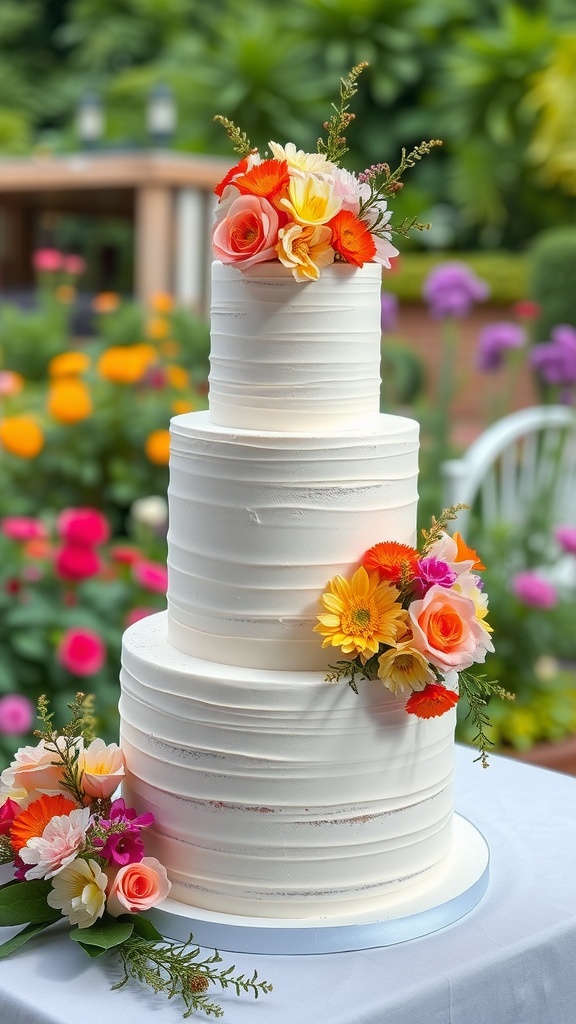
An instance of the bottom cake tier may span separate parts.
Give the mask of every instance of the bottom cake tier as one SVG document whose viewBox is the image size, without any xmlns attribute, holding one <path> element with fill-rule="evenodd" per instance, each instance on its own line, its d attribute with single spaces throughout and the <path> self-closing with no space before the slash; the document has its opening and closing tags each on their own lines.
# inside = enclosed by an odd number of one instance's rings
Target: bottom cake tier
<svg viewBox="0 0 576 1024">
<path fill-rule="evenodd" d="M 346 683 L 330 684 L 321 673 L 257 671 L 200 661 L 169 646 L 165 612 L 137 622 L 124 636 L 121 681 L 121 741 L 127 764 L 124 797 L 140 811 L 152 811 L 156 819 L 147 836 L 147 851 L 163 862 L 172 882 L 171 896 L 182 903 L 221 913 L 285 919 L 327 918 L 398 906 L 398 893 L 435 882 L 452 844 L 455 711 L 425 721 L 406 713 L 400 702 L 380 682 L 362 682 L 357 695 Z"/>
</svg>

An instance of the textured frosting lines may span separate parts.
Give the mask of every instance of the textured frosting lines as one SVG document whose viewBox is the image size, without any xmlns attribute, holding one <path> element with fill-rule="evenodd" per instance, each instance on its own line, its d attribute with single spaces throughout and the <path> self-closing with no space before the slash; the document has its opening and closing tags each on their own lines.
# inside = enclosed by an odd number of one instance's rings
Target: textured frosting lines
<svg viewBox="0 0 576 1024">
<path fill-rule="evenodd" d="M 386 537 L 413 544 L 416 531 L 418 424 L 400 417 L 379 416 L 373 425 L 361 432 L 350 431 L 321 439 L 310 435 L 257 434 L 229 430 L 210 424 L 204 412 L 176 417 L 172 422 L 172 446 L 169 494 L 168 573 L 169 640 L 176 648 L 198 657 L 257 668 L 325 670 L 332 657 L 312 631 L 319 609 L 319 598 L 330 578 L 356 567 L 359 553 Z"/>
<path fill-rule="evenodd" d="M 167 866 L 176 899 L 209 910 L 266 917 L 293 918 L 366 911 L 395 904 L 407 890 L 428 882 L 448 852 L 451 837 L 454 711 L 426 722 L 409 715 L 379 682 L 365 683 L 357 696 L 345 684 L 329 686 L 321 674 L 245 671 L 187 659 L 164 642 L 164 614 L 133 626 L 126 634 L 122 676 L 122 742 L 129 768 L 125 794 L 135 806 L 155 813 L 155 852 Z"/>
<path fill-rule="evenodd" d="M 359 423 L 378 413 L 380 384 L 380 308 L 381 266 L 367 263 L 361 269 L 340 263 L 324 269 L 318 282 L 295 282 L 290 270 L 279 264 L 261 264 L 244 272 L 215 262 L 212 269 L 210 412 L 212 422 L 225 426 L 272 431 L 329 431 L 346 424 Z"/>
</svg>

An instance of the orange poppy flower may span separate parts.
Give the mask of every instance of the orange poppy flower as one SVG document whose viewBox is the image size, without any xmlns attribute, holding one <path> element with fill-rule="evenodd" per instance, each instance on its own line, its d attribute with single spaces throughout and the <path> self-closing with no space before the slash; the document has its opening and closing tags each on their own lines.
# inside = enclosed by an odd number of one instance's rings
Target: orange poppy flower
<svg viewBox="0 0 576 1024">
<path fill-rule="evenodd" d="M 481 561 L 476 551 L 468 546 L 458 531 L 453 534 L 453 539 L 457 546 L 457 552 L 456 561 L 458 562 L 472 560 L 473 564 L 471 569 L 484 570 L 486 567 Z"/>
<path fill-rule="evenodd" d="M 68 815 L 73 810 L 77 809 L 77 804 L 63 795 L 43 795 L 33 802 L 14 819 L 11 828 L 11 843 L 17 853 L 24 847 L 30 838 L 42 836 L 46 826 L 53 817 L 59 815 Z"/>
<path fill-rule="evenodd" d="M 423 690 L 413 692 L 406 702 L 405 710 L 421 718 L 429 718 L 441 716 L 458 702 L 459 698 L 458 694 L 438 683 L 428 683 Z"/>
<path fill-rule="evenodd" d="M 327 223 L 332 231 L 332 246 L 336 252 L 340 254 L 345 261 L 356 266 L 362 266 L 366 262 L 372 261 L 376 253 L 376 247 L 373 239 L 365 223 L 359 220 L 354 213 L 348 210 L 341 210 Z"/>
<path fill-rule="evenodd" d="M 79 422 L 91 416 L 93 411 L 93 405 L 90 392 L 83 381 L 77 378 L 61 378 L 54 381 L 48 391 L 47 404 L 47 410 L 56 421 L 63 424 L 71 424 Z"/>
<path fill-rule="evenodd" d="M 120 306 L 120 296 L 114 292 L 103 292 L 94 296 L 91 305 L 94 312 L 101 314 L 105 314 L 113 312 Z"/>
<path fill-rule="evenodd" d="M 159 465 L 167 465 L 169 461 L 170 447 L 170 434 L 168 429 L 159 429 L 149 434 L 145 442 L 145 453 L 150 462 Z"/>
<path fill-rule="evenodd" d="M 154 294 L 151 299 L 151 307 L 154 312 L 162 315 L 170 313 L 174 307 L 174 299 L 170 294 L 162 292 Z"/>
<path fill-rule="evenodd" d="M 231 182 L 235 175 L 244 173 L 248 167 L 248 159 L 244 156 L 236 165 L 229 169 L 222 181 L 214 188 L 214 192 L 220 199 L 227 185 Z"/>
<path fill-rule="evenodd" d="M 37 422 L 31 417 L 24 415 L 7 417 L 0 422 L 0 445 L 7 451 L 21 458 L 28 459 L 36 457 L 44 446 L 44 435 Z"/>
<path fill-rule="evenodd" d="M 240 193 L 260 196 L 271 200 L 281 192 L 287 190 L 289 182 L 288 165 L 285 160 L 268 159 L 258 164 L 245 173 L 236 177 L 233 183 Z"/>
<path fill-rule="evenodd" d="M 409 545 L 393 541 L 388 541 L 376 544 L 366 552 L 362 560 L 362 564 L 368 572 L 378 571 L 380 579 L 399 584 L 407 571 L 412 576 L 416 573 L 419 557 L 418 551 Z"/>
</svg>

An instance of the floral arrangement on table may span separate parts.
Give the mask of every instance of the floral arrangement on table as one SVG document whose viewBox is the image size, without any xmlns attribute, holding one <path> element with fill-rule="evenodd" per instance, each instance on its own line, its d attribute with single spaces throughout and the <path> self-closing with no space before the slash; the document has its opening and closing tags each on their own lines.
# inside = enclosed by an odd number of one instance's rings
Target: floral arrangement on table
<svg viewBox="0 0 576 1024">
<path fill-rule="evenodd" d="M 458 532 L 451 537 L 444 528 L 455 516 L 461 505 L 445 510 L 438 520 L 433 517 L 431 529 L 423 532 L 423 550 L 395 541 L 379 542 L 367 551 L 350 580 L 338 575 L 329 582 L 329 591 L 322 596 L 323 610 L 314 629 L 323 637 L 323 647 L 338 647 L 348 658 L 337 663 L 328 678 L 334 682 L 345 678 L 357 693 L 357 678 L 379 679 L 396 697 L 406 698 L 405 711 L 424 719 L 442 715 L 457 704 L 461 692 L 466 696 L 477 731 L 478 759 L 487 767 L 487 747 L 492 744 L 485 730 L 489 723 L 485 709 L 491 696 L 511 697 L 499 684 L 465 672 L 474 663 L 484 663 L 487 653 L 494 650 L 487 620 L 488 602 L 479 573 L 485 568 L 474 550 L 469 548 Z"/>
<path fill-rule="evenodd" d="M 155 991 L 183 998 L 188 1018 L 196 1008 L 216 1017 L 224 1016 L 220 1006 L 207 995 L 211 984 L 257 995 L 271 991 L 271 984 L 257 979 L 257 974 L 233 976 L 234 967 L 220 968 L 222 960 L 216 950 L 202 960 L 191 936 L 186 943 L 167 941 L 143 913 L 160 904 L 172 888 L 165 867 L 154 857 L 146 856 L 144 834 L 154 820 L 152 813 L 139 814 L 114 795 L 125 771 L 122 749 L 94 736 L 91 699 L 80 693 L 70 705 L 71 721 L 59 732 L 54 730 L 46 699 L 39 699 L 39 743 L 19 749 L 12 763 L 0 776 L 0 863 L 13 863 L 15 877 L 0 888 L 0 926 L 26 926 L 0 946 L 0 958 L 10 955 L 31 938 L 63 918 L 69 922 L 71 936 L 92 958 L 114 951 L 120 958 L 125 975 L 113 988 L 121 988 L 131 977 L 150 986 Z"/>
<path fill-rule="evenodd" d="M 216 259 L 244 270 L 261 262 L 278 261 L 291 270 L 296 281 L 318 280 L 322 268 L 339 261 L 360 267 L 367 262 L 377 262 L 390 269 L 390 259 L 399 253 L 390 240 L 393 232 L 405 235 L 410 230 L 428 227 L 414 220 L 391 226 L 387 201 L 402 188 L 401 178 L 404 172 L 441 142 L 435 140 L 424 142 L 407 155 L 404 149 L 398 169 L 392 171 L 386 162 L 374 165 L 357 175 L 341 167 L 339 162 L 347 151 L 345 132 L 354 116 L 348 109 L 348 101 L 356 94 L 358 76 L 367 65 L 363 63 L 353 68 L 347 78 L 341 80 L 339 106 L 333 105 L 335 113 L 325 125 L 327 137 L 318 141 L 315 155 L 297 149 L 292 142 L 282 146 L 275 142 L 268 142 L 273 157 L 264 159 L 235 124 L 220 114 L 214 119 L 223 125 L 241 158 L 214 190 L 219 200 L 213 233 L 213 246 Z"/>
</svg>

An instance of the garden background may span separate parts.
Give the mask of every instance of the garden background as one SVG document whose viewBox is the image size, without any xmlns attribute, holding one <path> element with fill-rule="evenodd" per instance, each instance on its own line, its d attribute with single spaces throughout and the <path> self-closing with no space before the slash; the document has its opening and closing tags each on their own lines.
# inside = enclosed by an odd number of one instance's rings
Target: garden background
<svg viewBox="0 0 576 1024">
<path fill-rule="evenodd" d="M 410 413 L 422 422 L 421 523 L 441 507 L 440 463 L 463 449 L 487 424 L 514 408 L 540 401 L 573 402 L 576 375 L 576 17 L 572 0 L 437 0 L 294 0 L 289 4 L 226 0 L 4 0 L 0 6 L 0 160 L 74 153 L 88 143 L 79 136 L 79 107 L 97 109 L 102 130 L 88 145 L 104 152 L 144 151 L 151 145 L 145 110 L 154 92 L 173 98 L 175 119 L 162 144 L 178 152 L 234 157 L 214 113 L 229 116 L 263 149 L 270 138 L 313 150 L 342 78 L 358 62 L 368 61 L 354 104 L 346 166 L 357 171 L 384 160 L 396 167 L 402 150 L 435 137 L 444 143 L 411 171 L 394 203 L 394 222 L 416 216 L 432 228 L 401 242 L 401 255 L 383 281 L 383 409 Z M 172 414 L 206 406 L 209 330 L 201 311 L 176 307 L 170 294 L 158 293 L 146 309 L 132 300 L 133 240 L 129 226 L 110 218 L 91 225 L 72 215 L 39 226 L 32 259 L 36 285 L 29 295 L 0 294 L 0 550 L 0 738 L 6 758 L 32 727 L 31 707 L 40 693 L 48 692 L 58 715 L 78 689 L 96 692 L 102 734 L 115 738 L 120 636 L 130 621 L 164 606 L 168 421 Z M 518 694 L 515 704 L 491 708 L 495 742 L 521 750 L 576 733 L 574 594 L 537 573 L 533 537 L 504 530 L 485 537 L 476 523 L 469 538 L 484 554 L 497 652 L 485 669 Z M 103 290 L 93 256 L 96 244 L 113 246 L 117 255 L 115 288 Z M 545 549 L 576 558 L 574 522 Z"/>
</svg>

